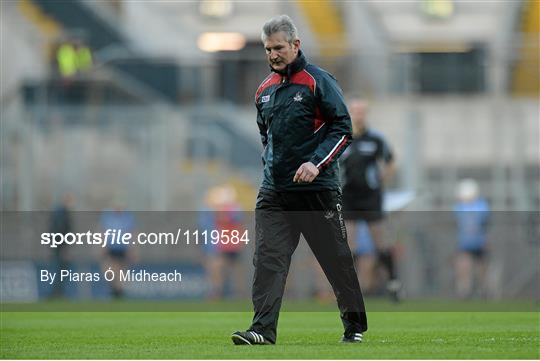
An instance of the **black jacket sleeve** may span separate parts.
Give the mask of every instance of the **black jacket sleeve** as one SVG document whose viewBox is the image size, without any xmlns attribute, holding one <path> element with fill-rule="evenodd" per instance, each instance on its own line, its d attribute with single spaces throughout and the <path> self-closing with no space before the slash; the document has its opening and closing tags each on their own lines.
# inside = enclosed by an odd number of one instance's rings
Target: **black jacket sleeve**
<svg viewBox="0 0 540 361">
<path fill-rule="evenodd" d="M 267 127 L 265 122 L 261 115 L 260 111 L 258 107 L 256 107 L 257 109 L 257 124 L 259 128 L 259 131 L 263 148 L 264 148 L 266 148 L 268 141 Z M 265 165 L 264 153 L 264 149 L 261 155 L 261 158 L 263 166 Z"/>
<path fill-rule="evenodd" d="M 351 121 L 345 102 L 342 91 L 334 78 L 329 74 L 322 71 L 317 80 L 316 94 L 319 107 L 324 120 L 327 124 L 326 136 L 317 148 L 310 161 L 320 169 L 324 169 L 335 162 L 350 143 L 352 134 Z"/>
<path fill-rule="evenodd" d="M 267 127 L 261 115 L 259 108 L 257 106 L 257 124 L 259 128 L 259 132 L 261 137 L 261 140 L 263 147 L 266 147 L 268 139 L 267 134 Z"/>
</svg>

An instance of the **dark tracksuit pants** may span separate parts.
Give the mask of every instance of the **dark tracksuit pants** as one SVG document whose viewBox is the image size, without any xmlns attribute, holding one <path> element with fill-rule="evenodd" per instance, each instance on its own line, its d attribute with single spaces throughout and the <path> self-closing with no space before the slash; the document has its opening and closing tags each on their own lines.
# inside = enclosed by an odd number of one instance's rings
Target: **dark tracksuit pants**
<svg viewBox="0 0 540 361">
<path fill-rule="evenodd" d="M 262 188 L 258 195 L 255 214 L 256 220 L 256 247 L 253 261 L 255 268 L 252 295 L 255 313 L 250 330 L 261 334 L 269 341 L 275 343 L 277 336 L 277 325 L 284 289 L 292 255 L 298 245 L 300 234 L 304 236 L 330 283 L 336 296 L 341 318 L 347 335 L 357 332 L 367 331 L 367 321 L 364 304 L 351 252 L 347 242 L 345 226 L 341 212 L 341 193 L 333 191 L 278 192 Z"/>
</svg>

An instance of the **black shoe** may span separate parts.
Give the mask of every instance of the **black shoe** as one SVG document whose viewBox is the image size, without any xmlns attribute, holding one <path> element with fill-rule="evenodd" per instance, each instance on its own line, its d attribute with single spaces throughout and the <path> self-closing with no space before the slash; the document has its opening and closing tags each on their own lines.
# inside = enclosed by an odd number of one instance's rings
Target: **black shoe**
<svg viewBox="0 0 540 361">
<path fill-rule="evenodd" d="M 348 335 L 344 335 L 341 340 L 342 343 L 361 343 L 363 338 L 363 334 L 361 333 L 355 333 Z"/>
<path fill-rule="evenodd" d="M 246 332 L 239 331 L 235 331 L 231 336 L 232 340 L 235 345 L 258 345 L 273 344 L 266 340 L 262 335 L 257 333 L 253 331 L 244 331 Z"/>
</svg>

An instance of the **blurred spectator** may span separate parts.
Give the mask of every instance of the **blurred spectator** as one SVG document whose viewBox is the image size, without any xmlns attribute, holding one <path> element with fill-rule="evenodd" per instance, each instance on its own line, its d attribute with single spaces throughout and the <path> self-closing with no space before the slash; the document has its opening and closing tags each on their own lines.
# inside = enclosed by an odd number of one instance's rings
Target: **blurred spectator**
<svg viewBox="0 0 540 361">
<path fill-rule="evenodd" d="M 477 274 L 478 285 L 478 293 L 483 294 L 486 290 L 487 250 L 486 244 L 487 238 L 487 229 L 489 217 L 489 206 L 486 200 L 480 197 L 478 184 L 475 180 L 469 179 L 464 179 L 458 183 L 456 195 L 458 200 L 454 208 L 455 215 L 457 226 L 458 252 L 455 263 L 456 271 L 456 291 L 458 296 L 462 298 L 471 297 L 474 293 L 475 289 L 475 274 Z"/>
<path fill-rule="evenodd" d="M 378 283 L 377 262 L 377 254 L 376 249 L 369 231 L 368 224 L 364 221 L 359 221 L 356 226 L 357 230 L 357 234 L 355 235 L 351 234 L 352 240 L 355 244 L 354 251 L 356 262 L 356 266 L 358 270 L 360 282 L 362 289 L 365 294 L 372 294 L 376 289 Z"/>
<path fill-rule="evenodd" d="M 74 197 L 72 193 L 65 193 L 61 202 L 53 208 L 50 219 L 50 233 L 58 233 L 64 235 L 73 231 L 72 215 L 74 202 Z M 56 269 L 56 274 L 60 274 L 61 269 L 69 269 L 69 262 L 67 248 L 68 247 L 64 242 L 55 248 L 52 248 L 53 252 L 53 258 L 54 266 Z M 55 282 L 53 291 L 52 292 L 52 297 L 59 297 L 64 296 L 64 291 L 62 282 Z"/>
<path fill-rule="evenodd" d="M 210 189 L 205 200 L 206 205 L 199 217 L 199 222 L 201 230 L 207 230 L 209 237 L 208 242 L 205 246 L 206 259 L 205 266 L 211 289 L 209 294 L 209 298 L 214 299 L 222 299 L 225 295 L 225 287 L 227 283 L 231 285 L 232 289 L 232 296 L 238 298 L 244 295 L 245 277 L 245 271 L 241 261 L 241 253 L 244 243 L 240 242 L 234 244 L 225 238 L 221 239 L 219 243 L 213 245 L 210 235 L 211 231 L 216 231 L 221 232 L 228 229 L 229 236 L 233 230 L 239 231 L 240 236 L 243 228 L 241 208 L 236 199 L 236 191 L 231 187 L 226 185 Z"/>
<path fill-rule="evenodd" d="M 57 71 L 60 76 L 64 78 L 69 78 L 74 76 L 79 73 L 87 71 L 91 69 L 93 64 L 93 59 L 91 49 L 87 46 L 86 46 L 82 40 L 74 38 L 72 39 L 63 41 L 58 44 L 55 50 L 55 58 L 53 64 L 57 65 Z"/>
<path fill-rule="evenodd" d="M 383 220 L 385 215 L 383 209 L 383 192 L 384 184 L 395 174 L 394 156 L 382 134 L 376 132 L 369 128 L 366 119 L 368 106 L 366 102 L 355 97 L 350 103 L 349 108 L 353 130 L 353 141 L 343 154 L 341 160 L 344 173 L 343 198 L 343 206 L 349 242 L 354 255 L 358 258 L 358 249 L 353 242 L 357 234 L 357 221 L 365 221 L 369 230 L 369 234 L 375 245 L 378 262 L 386 269 L 389 278 L 387 288 L 393 301 L 397 301 L 401 285 L 397 278 L 394 256 L 390 245 L 385 242 L 383 231 Z"/>
<path fill-rule="evenodd" d="M 114 231 L 118 234 L 119 230 L 123 234 L 128 233 L 132 233 L 134 238 L 133 230 L 135 229 L 135 216 L 130 212 L 125 210 L 124 202 L 117 198 L 112 209 L 106 209 L 102 212 L 101 219 L 101 227 L 104 233 L 108 230 Z M 120 242 L 115 242 L 111 244 L 111 235 L 105 248 L 105 257 L 102 266 L 104 272 L 110 267 L 114 272 L 118 276 L 120 269 L 125 269 L 134 259 L 134 250 L 127 245 Z M 122 283 L 119 281 L 119 277 L 115 277 L 111 284 L 112 297 L 117 298 L 121 298 L 124 294 Z"/>
</svg>

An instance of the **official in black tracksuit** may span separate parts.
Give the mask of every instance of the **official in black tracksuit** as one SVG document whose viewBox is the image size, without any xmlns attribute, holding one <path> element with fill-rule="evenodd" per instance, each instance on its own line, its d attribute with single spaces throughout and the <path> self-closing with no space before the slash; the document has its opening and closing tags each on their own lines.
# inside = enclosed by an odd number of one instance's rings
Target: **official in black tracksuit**
<svg viewBox="0 0 540 361">
<path fill-rule="evenodd" d="M 346 220 L 363 220 L 369 223 L 380 221 L 384 218 L 383 205 L 383 194 L 384 180 L 394 167 L 393 154 L 383 135 L 369 128 L 365 127 L 355 133 L 352 142 L 340 159 L 340 165 L 343 171 L 344 215 Z M 382 168 L 379 163 L 383 163 Z"/>
<path fill-rule="evenodd" d="M 379 262 L 387 271 L 389 280 L 387 286 L 392 301 L 399 301 L 399 295 L 401 284 L 397 277 L 394 256 L 390 246 L 385 241 L 383 234 L 383 192 L 384 184 L 395 174 L 395 167 L 394 156 L 383 135 L 369 128 L 366 121 L 367 103 L 360 99 L 352 99 L 349 105 L 353 128 L 353 139 L 351 144 L 344 153 L 340 160 L 344 178 L 344 215 L 349 236 L 354 241 L 357 234 L 357 223 L 360 219 L 366 222 L 372 239 L 374 243 Z M 372 272 L 363 272 L 364 280 L 367 284 L 374 284 Z"/>
<path fill-rule="evenodd" d="M 263 40 L 272 72 L 260 85 L 256 93 L 257 120 L 264 149 L 263 153 L 264 175 L 256 206 L 256 247 L 254 257 L 255 270 L 252 295 L 255 314 L 249 331 L 233 333 L 233 341 L 238 344 L 275 343 L 279 312 L 292 254 L 298 245 L 300 234 L 304 236 L 331 284 L 336 295 L 345 330 L 343 342 L 361 342 L 362 333 L 368 329 L 363 300 L 351 252 L 346 239 L 346 230 L 342 214 L 342 203 L 337 159 L 351 141 L 351 123 L 341 90 L 333 76 L 320 68 L 308 63 L 299 48 L 300 42 L 296 35 L 296 30 L 287 16 L 280 16 L 269 21 L 263 29 Z"/>
</svg>

